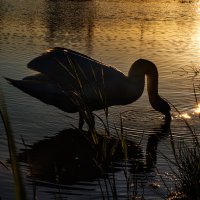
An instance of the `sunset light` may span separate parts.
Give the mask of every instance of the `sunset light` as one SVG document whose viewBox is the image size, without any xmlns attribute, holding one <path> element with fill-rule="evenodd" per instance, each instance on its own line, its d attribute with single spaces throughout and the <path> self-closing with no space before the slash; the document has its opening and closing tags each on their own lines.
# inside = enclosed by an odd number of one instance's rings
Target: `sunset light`
<svg viewBox="0 0 200 200">
<path fill-rule="evenodd" d="M 109 199 L 196 199 L 200 200 L 200 59 L 200 0 L 39 0 L 35 1 L 27 0 L 0 0 L 0 153 L 0 200 L 27 199 L 68 199 L 77 200 L 96 199 L 100 200 Z"/>
<path fill-rule="evenodd" d="M 196 114 L 200 114 L 200 105 L 199 103 L 195 109 L 194 110 L 195 115 Z"/>
<path fill-rule="evenodd" d="M 185 113 L 178 115 L 182 118 L 187 119 L 191 119 L 191 117 L 188 113 Z"/>
</svg>

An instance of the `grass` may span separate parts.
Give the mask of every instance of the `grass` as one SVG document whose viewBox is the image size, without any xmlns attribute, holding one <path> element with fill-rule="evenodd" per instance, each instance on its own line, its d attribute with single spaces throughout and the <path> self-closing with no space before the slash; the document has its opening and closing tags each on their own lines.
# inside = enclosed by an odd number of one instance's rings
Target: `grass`
<svg viewBox="0 0 200 200">
<path fill-rule="evenodd" d="M 188 129 L 191 136 L 191 142 L 187 143 L 183 141 L 179 142 L 176 146 L 172 133 L 170 134 L 171 138 L 171 145 L 173 150 L 174 160 L 175 161 L 171 161 L 176 167 L 177 171 L 173 170 L 172 171 L 175 177 L 176 187 L 176 191 L 172 192 L 173 193 L 169 195 L 169 200 L 174 200 L 178 199 L 187 200 L 200 200 L 200 189 L 199 191 L 200 185 L 200 145 L 199 136 L 191 126 L 185 118 L 182 118 Z M 193 86 L 193 90 L 195 98 L 196 105 L 199 106 L 198 103 L 197 93 L 195 87 L 194 83 Z M 182 115 L 181 114 L 178 109 L 171 104 L 178 113 L 180 117 Z M 167 157 L 165 158 L 169 161 L 170 161 Z M 194 71 L 196 77 L 196 71 Z"/>
<path fill-rule="evenodd" d="M 171 200 L 175 199 L 190 200 L 200 200 L 200 189 L 199 191 L 200 185 L 200 147 L 198 143 L 197 145 L 194 143 L 189 145 L 184 142 L 179 142 L 175 150 L 174 155 L 175 161 L 170 161 L 171 162 L 176 166 L 176 170 L 173 169 L 172 172 L 175 178 L 175 184 L 176 186 L 174 191 L 170 194 L 168 199 Z M 169 161 L 168 157 L 165 158 Z"/>
<path fill-rule="evenodd" d="M 191 141 L 186 143 L 184 141 L 177 143 L 173 137 L 172 133 L 170 134 L 171 138 L 171 144 L 173 151 L 174 157 L 174 161 L 171 161 L 165 156 L 167 160 L 176 166 L 176 171 L 172 170 L 175 177 L 176 189 L 170 196 L 169 194 L 169 200 L 177 199 L 190 200 L 200 200 L 200 189 L 199 191 L 200 185 L 200 143 L 199 139 L 200 139 L 199 135 L 190 125 L 186 118 L 182 118 L 185 124 L 189 131 L 191 137 Z M 193 64 L 190 66 L 186 66 L 190 68 L 189 72 L 183 68 L 179 71 L 179 75 L 191 79 L 193 82 L 193 87 L 194 99 L 197 107 L 199 107 L 198 93 L 200 89 L 199 85 L 195 86 L 194 82 L 199 75 L 200 71 L 198 66 Z M 175 109 L 179 116 L 181 116 L 180 111 L 176 107 L 171 104 L 171 106 Z M 200 120 L 200 114 L 199 117 Z"/>
<path fill-rule="evenodd" d="M 72 75 L 77 81 L 77 85 L 79 85 L 79 92 L 72 93 L 72 101 L 80 108 L 80 112 L 88 128 L 87 136 L 91 145 L 97 153 L 95 158 L 94 158 L 97 165 L 102 171 L 104 173 L 102 165 L 105 163 L 109 163 L 112 170 L 113 164 L 113 159 L 116 154 L 118 149 L 120 148 L 124 161 L 124 165 L 123 167 L 127 190 L 127 199 L 145 199 L 138 192 L 139 183 L 137 179 L 133 181 L 134 175 L 129 174 L 127 167 L 128 158 L 129 160 L 126 133 L 123 128 L 123 124 L 122 117 L 120 117 L 120 129 L 115 131 L 117 136 L 116 141 L 112 143 L 110 142 L 111 138 L 110 126 L 108 116 L 108 110 L 105 95 L 102 90 L 96 90 L 96 93 L 99 97 L 104 105 L 105 117 L 105 121 L 96 115 L 93 115 L 84 99 L 84 97 L 81 91 L 82 87 L 82 80 L 78 75 L 84 72 L 77 72 L 77 70 L 81 70 L 79 67 L 75 66 L 73 62 L 69 59 L 72 69 Z M 185 143 L 181 143 L 177 146 L 175 145 L 173 137 L 171 133 L 171 142 L 175 159 L 174 163 L 179 171 L 172 171 L 176 177 L 176 190 L 173 195 L 169 195 L 169 199 L 183 199 L 200 200 L 200 146 L 198 136 L 194 132 L 187 121 L 184 121 L 191 132 L 193 142 L 191 146 L 189 146 Z M 2 92 L 0 92 L 0 114 L 4 125 L 7 138 L 14 181 L 15 195 L 16 200 L 27 200 L 25 188 L 20 170 L 19 163 L 17 159 L 15 142 L 4 99 Z M 102 193 L 102 199 L 121 199 L 118 196 L 118 191 L 116 181 L 115 172 L 113 171 L 111 177 L 105 177 L 103 183 L 106 189 L 105 194 L 102 188 L 102 183 L 99 181 L 100 188 Z M 103 137 L 99 137 L 98 131 L 96 130 L 94 117 L 98 118 L 102 122 L 104 129 L 104 133 Z M 195 88 L 194 89 L 196 103 L 198 102 Z M 67 69 L 63 64 L 58 61 L 61 66 Z M 102 83 L 103 81 L 103 70 L 102 72 Z M 2 161 L 0 164 L 6 166 Z M 86 131 L 82 131 L 83 136 Z M 198 74 L 197 70 L 194 74 Z M 95 79 L 95 72 L 94 74 L 94 81 Z"/>
<path fill-rule="evenodd" d="M 171 162 L 176 166 L 176 171 L 171 169 L 173 174 L 176 178 L 175 179 L 176 184 L 175 191 L 171 193 L 171 191 L 167 188 L 169 193 L 168 200 L 200 200 L 200 148 L 199 135 L 195 132 L 186 119 L 183 119 L 191 134 L 191 138 L 192 140 L 190 144 L 184 142 L 180 142 L 176 146 L 173 136 L 170 131 L 172 150 L 173 148 L 174 159 L 175 160 Z M 121 122 L 120 130 L 120 134 L 117 133 L 118 137 L 121 142 L 121 146 L 124 151 L 124 156 L 125 160 L 129 160 L 127 153 L 127 143 L 125 135 L 123 128 L 122 118 L 120 118 Z M 136 188 L 132 188 L 132 194 L 131 199 L 143 199 L 143 196 L 139 196 L 138 192 L 137 179 L 135 184 Z M 127 199 L 130 192 L 130 186 L 133 180 L 128 176 L 128 172 L 125 168 L 124 173 L 126 178 L 127 186 Z M 113 183 L 109 182 L 112 187 L 113 199 L 117 199 L 117 191 L 115 178 L 113 175 Z M 198 103 L 197 95 L 194 87 L 195 102 Z M 105 130 L 109 130 L 109 128 L 105 126 Z M 175 108 L 180 116 L 181 113 Z M 169 159 L 166 155 L 166 158 L 169 162 Z M 161 180 L 165 181 L 164 180 L 161 176 Z M 110 124 L 108 122 L 103 124 Z M 168 186 L 164 184 L 166 187 Z"/>
<path fill-rule="evenodd" d="M 200 145 L 198 136 L 187 123 L 187 125 L 192 132 L 191 134 L 193 139 L 191 143 L 189 144 L 183 141 L 178 143 L 179 144 L 175 145 L 174 140 L 172 134 L 171 135 L 172 138 L 171 141 L 174 154 L 175 161 L 172 163 L 176 166 L 177 170 L 172 170 L 173 173 L 175 177 L 176 186 L 176 190 L 174 193 L 177 198 L 168 198 L 171 199 L 196 200 L 200 200 L 200 189 L 199 191 L 200 185 Z"/>
<path fill-rule="evenodd" d="M 177 161 L 179 172 L 176 176 L 178 178 L 179 182 L 179 183 L 178 187 L 181 192 L 186 195 L 188 199 L 193 199 L 191 200 L 200 199 L 200 189 L 199 191 L 200 185 L 200 147 L 198 144 L 194 144 L 194 146 L 193 147 L 189 147 L 184 143 L 180 143 L 178 149 L 179 154 L 178 155 L 178 159 Z"/>
<path fill-rule="evenodd" d="M 8 114 L 6 107 L 6 105 L 4 99 L 3 94 L 0 90 L 0 113 L 2 121 L 4 126 L 7 139 L 9 152 L 11 164 L 12 172 L 14 181 L 15 197 L 16 200 L 26 200 L 26 194 L 20 169 L 18 160 L 17 159 L 16 147 L 13 133 L 9 119 Z"/>
</svg>

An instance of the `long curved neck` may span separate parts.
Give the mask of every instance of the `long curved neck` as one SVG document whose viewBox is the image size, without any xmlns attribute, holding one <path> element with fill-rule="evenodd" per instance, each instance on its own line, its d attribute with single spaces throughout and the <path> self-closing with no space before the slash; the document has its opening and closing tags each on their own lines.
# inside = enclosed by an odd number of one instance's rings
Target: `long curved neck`
<svg viewBox="0 0 200 200">
<path fill-rule="evenodd" d="M 164 114 L 165 116 L 166 121 L 169 122 L 171 121 L 170 108 L 169 104 L 163 99 L 159 96 L 158 91 L 158 72 L 156 67 L 155 64 L 147 60 L 141 59 L 139 59 L 132 65 L 128 75 L 129 80 L 133 83 L 135 84 L 135 89 L 139 88 L 138 91 L 142 94 L 144 87 L 144 80 L 145 74 L 147 77 L 147 89 L 151 106 L 156 110 Z M 137 97 L 138 98 L 141 96 Z"/>
<path fill-rule="evenodd" d="M 157 97 L 158 99 L 158 72 L 156 67 L 155 64 L 147 60 L 141 59 L 140 59 L 133 63 L 133 64 L 130 69 L 128 76 L 129 80 L 135 84 L 136 89 L 140 90 L 140 95 L 141 95 L 144 89 L 145 78 L 145 74 L 147 77 L 147 89 L 149 97 L 150 102 L 152 105 L 156 99 Z M 153 105 L 151 106 L 155 107 Z M 138 86 L 139 84 L 139 88 Z"/>
</svg>

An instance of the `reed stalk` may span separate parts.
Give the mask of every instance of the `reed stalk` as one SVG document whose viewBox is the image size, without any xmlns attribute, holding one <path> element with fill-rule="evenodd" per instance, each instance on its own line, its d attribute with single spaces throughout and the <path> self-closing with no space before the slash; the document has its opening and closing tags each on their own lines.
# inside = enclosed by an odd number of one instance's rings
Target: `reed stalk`
<svg viewBox="0 0 200 200">
<path fill-rule="evenodd" d="M 13 133 L 10 122 L 3 94 L 1 90 L 0 91 L 0 111 L 1 119 L 2 119 L 5 130 L 7 140 L 8 144 L 9 153 L 11 164 L 12 172 L 14 181 L 15 197 L 16 200 L 26 200 L 26 193 L 20 169 L 19 163 L 17 158 L 16 147 Z"/>
<path fill-rule="evenodd" d="M 172 169 L 171 170 L 175 176 L 176 178 L 176 190 L 173 195 L 170 195 L 169 200 L 172 199 L 193 200 L 200 200 L 200 189 L 199 191 L 200 185 L 200 146 L 199 137 L 197 133 L 195 131 L 190 125 L 188 121 L 184 118 L 183 119 L 183 120 L 187 127 L 191 135 L 192 139 L 191 143 L 189 144 L 183 141 L 179 142 L 176 145 L 172 132 L 170 132 L 171 145 L 174 157 L 174 161 L 169 160 L 166 155 L 165 158 L 175 166 L 177 170 L 176 171 Z M 198 101 L 196 91 L 194 87 L 193 89 L 196 103 L 198 104 Z M 171 104 L 178 113 L 180 115 L 182 114 L 181 113 L 176 107 Z"/>
</svg>

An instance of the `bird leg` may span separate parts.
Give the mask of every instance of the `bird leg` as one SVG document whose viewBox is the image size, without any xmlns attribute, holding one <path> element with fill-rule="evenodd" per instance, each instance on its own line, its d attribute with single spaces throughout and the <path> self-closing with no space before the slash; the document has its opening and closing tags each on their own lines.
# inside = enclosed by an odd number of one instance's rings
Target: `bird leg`
<svg viewBox="0 0 200 200">
<path fill-rule="evenodd" d="M 92 130 L 94 130 L 95 126 L 95 121 L 94 116 L 92 112 L 90 112 L 89 121 L 90 119 L 90 127 L 88 127 Z"/>
<path fill-rule="evenodd" d="M 80 111 L 79 113 L 79 129 L 82 130 L 84 123 L 84 119 L 82 114 L 81 113 Z"/>
<path fill-rule="evenodd" d="M 89 111 L 89 113 L 88 111 L 86 116 L 86 114 L 81 112 L 80 110 L 79 112 L 79 129 L 82 130 L 84 124 L 84 120 L 86 122 L 90 130 L 93 130 L 95 126 L 95 121 L 93 113 Z"/>
</svg>

